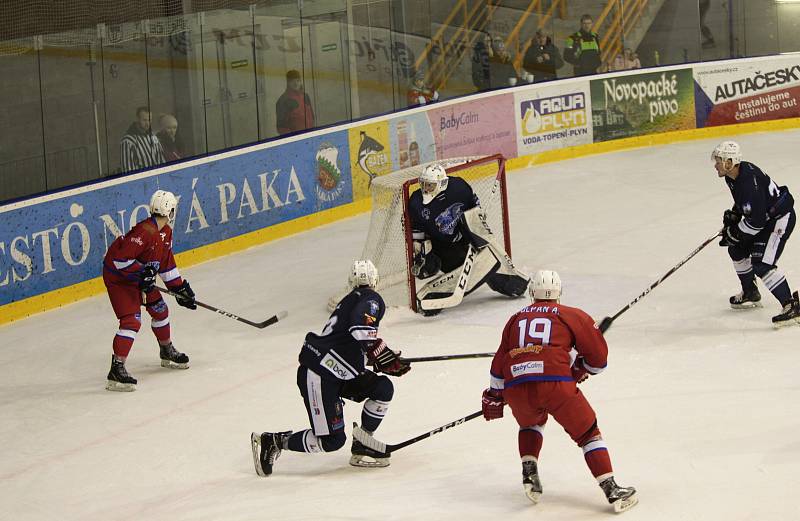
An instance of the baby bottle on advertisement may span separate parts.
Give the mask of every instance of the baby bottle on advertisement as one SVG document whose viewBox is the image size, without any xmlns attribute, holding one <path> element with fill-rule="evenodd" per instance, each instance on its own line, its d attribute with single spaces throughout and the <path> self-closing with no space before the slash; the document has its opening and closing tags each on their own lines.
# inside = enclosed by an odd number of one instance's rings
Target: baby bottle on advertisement
<svg viewBox="0 0 800 521">
<path fill-rule="evenodd" d="M 408 121 L 404 119 L 397 122 L 397 134 L 399 157 L 399 168 L 405 168 L 411 165 L 410 164 L 408 150 Z"/>
</svg>

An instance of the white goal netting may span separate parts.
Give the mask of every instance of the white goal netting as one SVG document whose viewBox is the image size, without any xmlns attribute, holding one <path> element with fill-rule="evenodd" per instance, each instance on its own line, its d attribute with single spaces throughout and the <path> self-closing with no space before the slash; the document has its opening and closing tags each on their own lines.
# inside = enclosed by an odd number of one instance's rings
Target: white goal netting
<svg viewBox="0 0 800 521">
<path fill-rule="evenodd" d="M 365 244 L 360 259 L 371 259 L 379 273 L 378 291 L 388 306 L 409 306 L 413 308 L 417 282 L 411 274 L 412 248 L 409 229 L 407 229 L 405 212 L 408 199 L 413 192 L 418 189 L 417 179 L 428 163 L 397 171 L 374 179 L 371 186 L 372 206 L 370 224 Z M 506 203 L 504 159 L 500 155 L 488 157 L 464 157 L 435 161 L 446 168 L 448 175 L 460 177 L 469 183 L 479 198 L 482 209 L 486 212 L 488 223 L 497 239 L 510 253 L 510 242 Z M 348 291 L 346 287 L 329 299 L 328 307 L 331 311 Z"/>
</svg>

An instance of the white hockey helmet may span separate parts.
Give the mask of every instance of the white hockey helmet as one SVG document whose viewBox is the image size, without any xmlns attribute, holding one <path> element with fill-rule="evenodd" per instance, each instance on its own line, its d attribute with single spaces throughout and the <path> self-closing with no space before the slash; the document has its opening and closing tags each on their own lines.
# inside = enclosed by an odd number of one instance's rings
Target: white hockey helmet
<svg viewBox="0 0 800 521">
<path fill-rule="evenodd" d="M 349 280 L 350 287 L 354 288 L 362 286 L 367 286 L 371 288 L 376 288 L 378 281 L 378 273 L 377 269 L 371 260 L 356 260 L 353 264 Z"/>
<path fill-rule="evenodd" d="M 422 198 L 423 204 L 429 204 L 438 194 L 446 189 L 448 184 L 448 177 L 445 168 L 439 164 L 427 165 L 419 177 L 419 182 L 422 193 Z"/>
<path fill-rule="evenodd" d="M 742 160 L 742 155 L 740 145 L 733 141 L 724 141 L 717 146 L 712 153 L 711 157 L 714 162 L 719 160 L 725 163 L 730 159 L 732 162 L 731 168 L 739 164 Z"/>
<path fill-rule="evenodd" d="M 170 192 L 162 190 L 158 190 L 152 194 L 150 202 L 150 211 L 152 215 L 164 216 L 168 218 L 170 222 L 174 220 L 177 204 L 177 200 L 174 194 Z"/>
<path fill-rule="evenodd" d="M 539 270 L 534 275 L 531 280 L 529 287 L 529 291 L 530 295 L 533 300 L 559 300 L 561 295 L 562 287 L 561 280 L 557 272 L 550 270 Z"/>
</svg>

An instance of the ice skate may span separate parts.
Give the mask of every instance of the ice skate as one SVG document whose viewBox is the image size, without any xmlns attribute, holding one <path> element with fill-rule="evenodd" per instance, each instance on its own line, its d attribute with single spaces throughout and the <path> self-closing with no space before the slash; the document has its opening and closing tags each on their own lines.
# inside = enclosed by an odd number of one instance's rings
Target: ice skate
<svg viewBox="0 0 800 521">
<path fill-rule="evenodd" d="M 638 498 L 635 488 L 631 487 L 621 487 L 616 484 L 613 476 L 604 480 L 600 485 L 609 502 L 613 507 L 616 513 L 624 512 L 638 504 Z"/>
<path fill-rule="evenodd" d="M 745 290 L 736 295 L 730 297 L 729 301 L 732 309 L 750 309 L 760 307 L 762 307 L 760 293 L 754 284 L 752 287 Z"/>
<path fill-rule="evenodd" d="M 523 485 L 526 496 L 536 505 L 539 501 L 542 492 L 542 488 L 538 473 L 538 468 L 536 460 L 530 460 L 528 461 L 522 461 L 522 467 Z"/>
<path fill-rule="evenodd" d="M 791 325 L 800 324 L 800 299 L 796 290 L 792 295 L 792 299 L 788 303 L 784 305 L 782 312 L 772 318 L 773 325 L 775 328 L 779 328 Z"/>
<path fill-rule="evenodd" d="M 110 370 L 107 377 L 107 382 L 106 389 L 110 391 L 128 392 L 135 391 L 136 389 L 137 380 L 130 375 L 125 368 L 124 361 L 121 360 L 112 355 L 112 362 Z"/>
<path fill-rule="evenodd" d="M 261 433 L 255 432 L 251 433 L 251 445 L 255 469 L 258 475 L 264 477 L 271 475 L 274 463 L 280 455 L 282 450 L 284 441 L 291 436 L 292 431 L 286 431 L 274 433 L 267 432 Z"/>
<path fill-rule="evenodd" d="M 390 454 L 376 451 L 364 445 L 357 440 L 353 440 L 351 451 L 350 465 L 360 467 L 386 467 L 391 463 L 389 462 Z"/>
<path fill-rule="evenodd" d="M 189 359 L 187 355 L 176 350 L 170 341 L 167 345 L 160 345 L 160 350 L 161 366 L 164 367 L 174 369 L 189 369 Z"/>
</svg>

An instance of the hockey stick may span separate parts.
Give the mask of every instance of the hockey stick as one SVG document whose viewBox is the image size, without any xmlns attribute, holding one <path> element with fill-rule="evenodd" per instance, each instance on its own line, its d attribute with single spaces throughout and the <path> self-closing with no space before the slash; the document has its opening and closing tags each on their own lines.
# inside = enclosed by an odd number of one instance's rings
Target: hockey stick
<svg viewBox="0 0 800 521">
<path fill-rule="evenodd" d="M 612 317 L 604 317 L 597 327 L 603 333 L 607 330 L 616 319 L 640 300 L 646 296 L 656 287 L 667 278 L 675 272 L 704 248 L 723 233 L 724 229 L 707 239 L 686 257 L 655 282 L 649 286 L 646 290 L 619 311 Z"/>
<path fill-rule="evenodd" d="M 355 423 L 353 429 L 353 437 L 367 447 L 381 453 L 390 454 L 395 451 L 442 432 L 456 426 L 478 417 L 482 415 L 482 411 L 478 411 L 471 414 L 448 423 L 437 428 L 415 437 L 397 444 L 387 444 L 376 439 L 370 434 L 365 431 Z"/>
<path fill-rule="evenodd" d="M 429 311 L 453 307 L 461 303 L 463 299 L 473 265 L 477 254 L 477 251 L 470 243 L 464 263 L 459 274 L 458 281 L 454 291 L 446 297 L 438 298 L 423 299 L 419 301 L 418 307 L 424 311 Z"/>
<path fill-rule="evenodd" d="M 408 363 L 435 361 L 441 361 L 461 359 L 482 358 L 492 357 L 496 354 L 492 352 L 485 353 L 480 353 L 462 354 L 448 355 L 434 356 L 410 358 L 401 358 L 402 361 Z"/>
<path fill-rule="evenodd" d="M 280 320 L 285 319 L 288 315 L 288 311 L 281 311 L 261 322 L 253 322 L 229 312 L 213 306 L 209 305 L 195 299 L 195 303 L 199 306 L 224 316 L 238 321 L 257 328 L 262 329 L 276 323 Z M 177 298 L 179 295 L 168 289 L 156 286 L 155 289 L 163 293 L 165 293 Z"/>
</svg>

